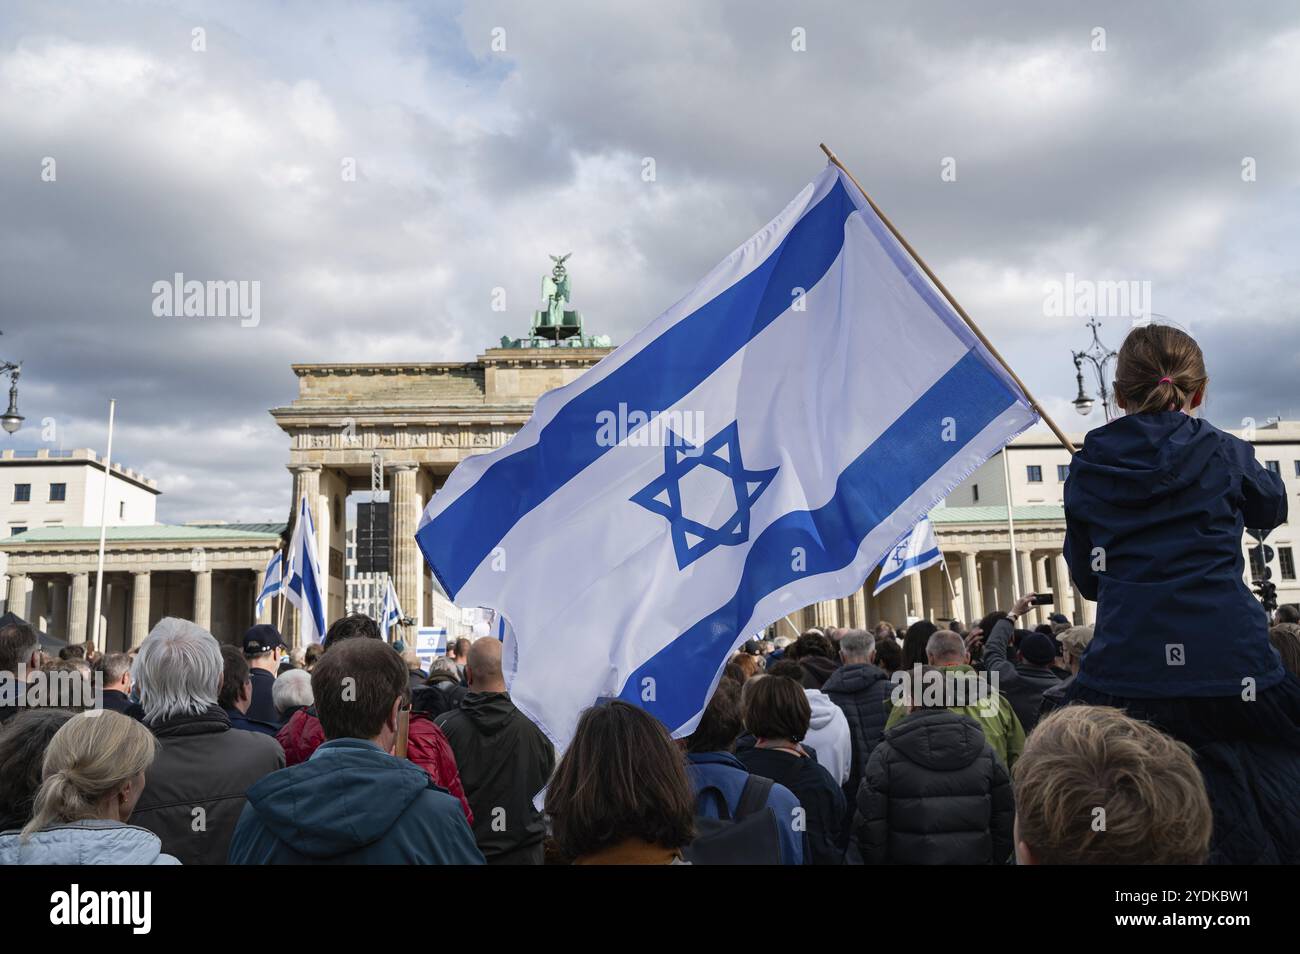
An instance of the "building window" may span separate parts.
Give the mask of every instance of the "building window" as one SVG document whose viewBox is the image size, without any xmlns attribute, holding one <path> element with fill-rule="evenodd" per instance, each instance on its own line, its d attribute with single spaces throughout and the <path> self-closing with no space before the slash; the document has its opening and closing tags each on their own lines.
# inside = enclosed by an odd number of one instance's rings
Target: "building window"
<svg viewBox="0 0 1300 954">
<path fill-rule="evenodd" d="M 1276 475 L 1280 476 L 1280 462 L 1276 460 L 1270 460 L 1265 462 L 1266 469 Z"/>
<path fill-rule="evenodd" d="M 1064 482 L 1068 476 L 1069 466 L 1062 464 L 1057 466 L 1057 478 L 1059 482 Z"/>
<path fill-rule="evenodd" d="M 66 500 L 66 483 L 51 483 L 49 486 L 49 502 L 61 502 Z"/>
<path fill-rule="evenodd" d="M 1278 547 L 1277 550 L 1281 573 L 1282 580 L 1295 580 L 1296 576 L 1293 552 L 1292 548 L 1288 546 L 1286 547 Z"/>
<path fill-rule="evenodd" d="M 978 484 L 972 484 L 972 495 L 973 503 L 979 503 L 979 489 Z"/>
<path fill-rule="evenodd" d="M 29 502 L 31 498 L 31 485 L 27 483 L 15 484 L 13 502 Z"/>
<path fill-rule="evenodd" d="M 1300 460 L 1294 461 L 1295 476 L 1300 478 Z"/>
<path fill-rule="evenodd" d="M 1031 483 L 1042 483 L 1042 469 L 1040 465 L 1027 465 L 1027 480 Z"/>
<path fill-rule="evenodd" d="M 27 531 L 28 527 L 24 526 L 12 526 L 11 529 L 11 536 L 16 536 Z"/>
<path fill-rule="evenodd" d="M 119 504 L 119 519 L 125 519 L 125 501 L 121 501 Z"/>
</svg>

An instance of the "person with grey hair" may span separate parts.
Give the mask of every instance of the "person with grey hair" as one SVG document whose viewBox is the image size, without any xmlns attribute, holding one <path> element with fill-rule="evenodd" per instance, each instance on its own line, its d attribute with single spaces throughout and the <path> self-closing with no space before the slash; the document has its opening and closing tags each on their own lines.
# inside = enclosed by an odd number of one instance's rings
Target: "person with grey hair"
<svg viewBox="0 0 1300 954">
<path fill-rule="evenodd" d="M 159 754 L 147 772 L 145 789 L 131 817 L 131 823 L 155 832 L 162 841 L 163 850 L 187 864 L 224 864 L 233 832 L 245 802 L 245 792 L 256 780 L 285 766 L 284 754 L 277 740 L 263 733 L 233 730 L 229 717 L 217 702 L 225 669 L 219 643 L 209 632 L 189 621 L 168 617 L 158 622 L 140 647 L 131 672 L 147 724 L 159 741 Z"/>
<path fill-rule="evenodd" d="M 883 736 L 889 711 L 889 702 L 892 685 L 888 674 L 875 664 L 875 638 L 871 632 L 861 629 L 845 630 L 839 642 L 839 652 L 842 665 L 829 676 L 822 690 L 844 713 L 849 725 L 852 749 L 849 778 L 844 786 L 848 814 L 845 823 L 850 825 L 856 797 L 869 757 Z M 850 852 L 856 851 L 856 847 L 851 845 Z"/>
<path fill-rule="evenodd" d="M 138 716 L 139 708 L 130 699 L 131 685 L 130 671 L 132 663 L 127 653 L 108 653 L 102 655 L 96 666 L 96 670 L 101 674 L 102 680 L 100 691 L 99 706 L 104 709 L 134 716 Z"/>
<path fill-rule="evenodd" d="M 314 703 L 310 673 L 303 669 L 294 669 L 279 676 L 273 686 L 273 702 L 283 722 L 287 722 L 294 713 L 310 706 Z"/>
<path fill-rule="evenodd" d="M 1066 705 L 1067 693 L 1081 667 L 1082 654 L 1093 639 L 1094 626 L 1073 626 L 1060 633 L 1058 639 L 1061 649 L 1061 654 L 1069 668 L 1070 675 L 1066 678 L 1043 692 L 1038 715 L 1039 721 L 1051 712 Z"/>
<path fill-rule="evenodd" d="M 937 678 L 941 681 L 948 709 L 961 715 L 969 716 L 980 726 L 990 746 L 1007 769 L 1011 769 L 1025 747 L 1025 731 L 1009 700 L 998 688 L 999 675 L 976 672 L 970 664 L 970 657 L 964 638 L 951 630 L 936 630 L 927 640 L 925 651 L 928 664 L 938 673 L 923 672 L 919 662 L 912 669 L 894 674 L 896 684 L 910 683 L 910 695 L 917 696 L 923 694 L 924 680 Z M 894 705 L 886 724 L 886 735 L 908 716 L 909 704 L 894 698 Z"/>
</svg>

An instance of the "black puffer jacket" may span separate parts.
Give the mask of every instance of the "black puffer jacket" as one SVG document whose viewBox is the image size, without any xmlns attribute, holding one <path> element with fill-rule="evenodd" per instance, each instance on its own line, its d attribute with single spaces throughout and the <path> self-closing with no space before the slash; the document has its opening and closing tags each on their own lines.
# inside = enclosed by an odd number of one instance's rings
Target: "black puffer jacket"
<svg viewBox="0 0 1300 954">
<path fill-rule="evenodd" d="M 425 685 L 413 689 L 411 697 L 412 709 L 418 712 L 426 712 L 433 719 L 458 708 L 469 690 L 449 674 L 439 671 L 430 675 Z"/>
<path fill-rule="evenodd" d="M 1014 630 L 1013 624 L 1007 617 L 997 621 L 985 644 L 983 657 L 985 670 L 997 673 L 999 690 L 1007 696 L 1027 736 L 1037 724 L 1044 692 L 1058 686 L 1061 680 L 1052 669 L 1021 663 L 1011 663 L 1008 658 L 1008 645 Z"/>
<path fill-rule="evenodd" d="M 1013 847 L 1014 800 L 1009 775 L 974 720 L 945 709 L 925 709 L 911 713 L 893 729 L 888 730 L 870 758 L 857 798 L 858 813 L 853 829 L 865 864 L 998 864 L 1007 862 Z"/>
<path fill-rule="evenodd" d="M 887 673 L 872 664 L 856 663 L 843 666 L 830 675 L 821 689 L 844 711 L 850 729 L 852 745 L 852 765 L 846 791 L 850 804 L 855 796 L 870 755 L 884 734 L 887 719 L 890 713 L 890 696 L 892 684 Z"/>
</svg>

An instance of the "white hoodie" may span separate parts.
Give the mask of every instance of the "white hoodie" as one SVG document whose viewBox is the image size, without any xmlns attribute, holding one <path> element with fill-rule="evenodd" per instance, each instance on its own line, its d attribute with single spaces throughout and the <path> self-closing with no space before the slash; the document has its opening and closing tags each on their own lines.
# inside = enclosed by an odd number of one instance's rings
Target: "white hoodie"
<svg viewBox="0 0 1300 954">
<path fill-rule="evenodd" d="M 816 750 L 817 760 L 841 786 L 848 781 L 851 769 L 852 745 L 849 726 L 843 711 L 824 692 L 814 689 L 804 689 L 812 711 L 809 731 L 802 741 Z"/>
</svg>

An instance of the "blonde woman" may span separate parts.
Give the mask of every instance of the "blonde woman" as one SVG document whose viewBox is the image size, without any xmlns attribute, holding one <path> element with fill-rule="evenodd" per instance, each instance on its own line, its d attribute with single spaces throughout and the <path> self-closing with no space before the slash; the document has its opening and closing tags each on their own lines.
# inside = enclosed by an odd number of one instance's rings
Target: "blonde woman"
<svg viewBox="0 0 1300 954">
<path fill-rule="evenodd" d="M 159 865 L 180 864 L 175 857 L 162 853 L 159 837 L 143 828 L 126 824 L 145 785 L 145 772 L 154 760 L 157 744 L 151 732 L 134 719 L 108 710 L 94 710 L 75 716 L 54 734 L 44 756 L 41 784 L 33 805 L 33 817 L 21 831 L 0 834 L 0 866 L 16 864 L 118 864 Z"/>
</svg>

